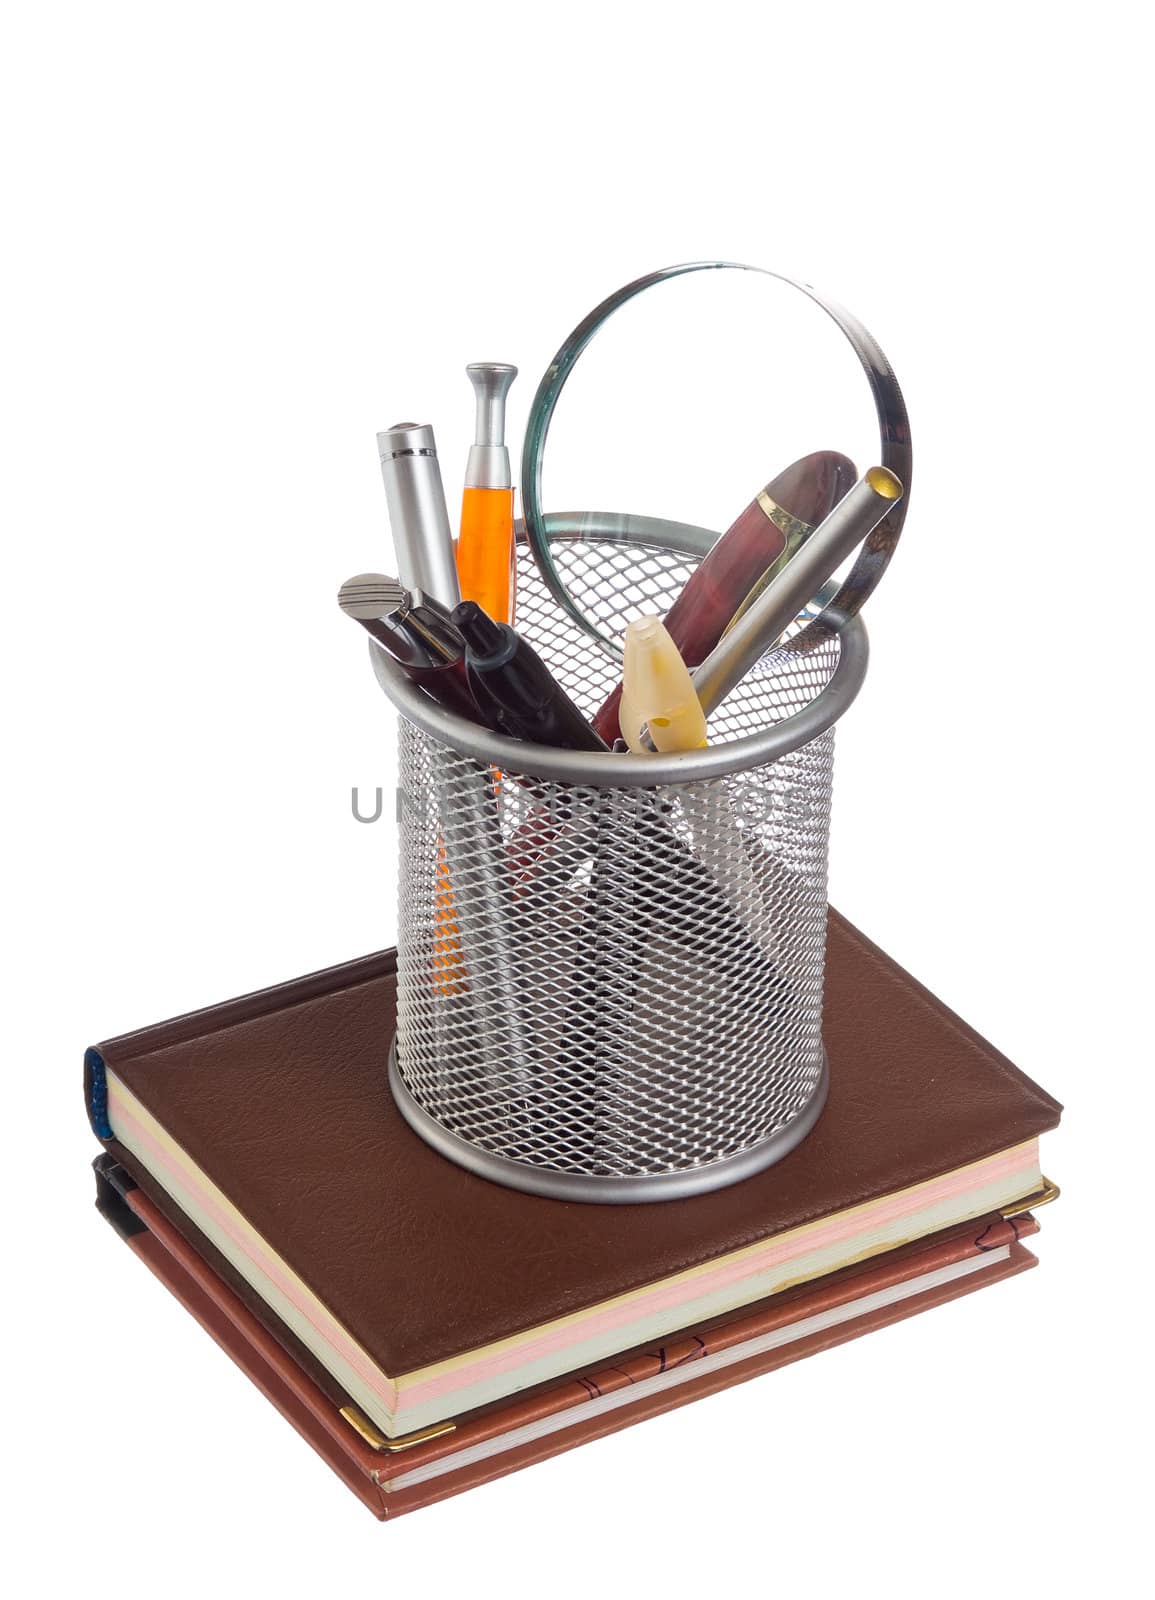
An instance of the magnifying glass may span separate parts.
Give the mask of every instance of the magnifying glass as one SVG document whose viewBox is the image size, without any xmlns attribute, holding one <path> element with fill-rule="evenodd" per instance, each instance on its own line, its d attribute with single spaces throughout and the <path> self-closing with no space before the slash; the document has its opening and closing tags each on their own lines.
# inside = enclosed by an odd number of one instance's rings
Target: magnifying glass
<svg viewBox="0 0 1155 1600">
<path fill-rule="evenodd" d="M 615 661 L 621 658 L 621 636 L 631 616 L 631 588 L 620 553 L 683 528 L 722 530 L 789 468 L 821 455 L 827 470 L 848 474 L 844 494 L 858 471 L 877 464 L 897 476 L 905 492 L 866 540 L 833 593 L 790 641 L 791 650 L 804 653 L 846 624 L 877 585 L 895 548 L 909 503 L 911 452 L 907 411 L 892 368 L 872 335 L 848 311 L 807 285 L 763 269 L 732 262 L 695 262 L 666 267 L 627 284 L 599 304 L 564 341 L 538 386 L 527 425 L 521 477 L 525 534 L 545 583 L 563 611 Z M 575 544 L 616 552 L 617 569 L 601 574 L 596 561 L 567 559 Z M 784 506 L 784 525 L 803 520 Z M 634 598 L 642 608 L 645 584 L 637 584 Z M 545 502 L 547 440 L 550 508 Z"/>
</svg>

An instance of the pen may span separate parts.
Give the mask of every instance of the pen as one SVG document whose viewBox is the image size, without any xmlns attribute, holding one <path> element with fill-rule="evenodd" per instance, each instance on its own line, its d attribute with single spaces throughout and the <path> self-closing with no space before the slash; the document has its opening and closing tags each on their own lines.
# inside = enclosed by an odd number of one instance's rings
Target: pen
<svg viewBox="0 0 1155 1600">
<path fill-rule="evenodd" d="M 669 632 L 657 616 L 647 616 L 628 623 L 624 643 L 620 723 L 628 748 L 635 753 L 670 752 L 696 749 L 706 746 L 706 721 L 688 670 Z"/>
<path fill-rule="evenodd" d="M 767 484 L 700 562 L 666 616 L 664 624 L 688 667 L 692 669 L 706 658 L 753 587 L 793 540 L 800 543 L 852 487 L 856 474 L 850 459 L 834 451 L 819 451 L 799 459 Z M 610 743 L 619 731 L 619 685 L 593 718 L 596 731 Z"/>
<path fill-rule="evenodd" d="M 763 592 L 785 567 L 814 530 L 814 525 L 798 518 L 784 518 L 779 523 L 785 536 L 785 543 L 781 552 L 756 582 L 736 610 L 723 632 L 729 632 Z"/>
<path fill-rule="evenodd" d="M 812 533 L 793 558 L 691 675 L 703 709 L 708 716 L 774 643 L 845 558 L 881 522 L 904 491 L 900 480 L 885 467 L 873 466 Z"/>
<path fill-rule="evenodd" d="M 466 600 L 454 608 L 450 619 L 465 638 L 468 682 L 481 714 L 495 729 L 515 738 L 559 748 L 604 752 L 607 748 L 531 647 L 510 625 L 492 620 L 476 602 Z"/>
<path fill-rule="evenodd" d="M 401 583 L 421 599 L 430 597 L 449 609 L 460 599 L 452 539 L 432 426 L 403 422 L 376 435 L 390 523 Z"/>
<path fill-rule="evenodd" d="M 366 573 L 347 580 L 338 593 L 338 602 L 342 610 L 360 624 L 423 691 L 447 709 L 476 722 L 480 720 L 477 707 L 469 688 L 464 664 L 465 646 L 462 636 L 435 604 L 416 605 L 407 589 L 395 579 L 382 574 Z"/>
<path fill-rule="evenodd" d="M 475 441 L 468 456 L 457 555 L 457 568 L 462 599 L 476 601 L 495 621 L 512 622 L 515 581 L 513 492 L 510 460 L 504 437 L 506 395 L 518 371 L 515 366 L 498 363 L 474 363 L 465 368 L 476 394 Z"/>
<path fill-rule="evenodd" d="M 450 751 L 433 745 L 429 757 L 441 811 L 453 825 L 438 835 L 433 871 L 435 911 L 430 963 L 432 983 L 444 997 L 468 995 L 467 946 L 475 962 L 491 937 L 492 913 L 483 891 L 493 892 L 474 868 L 490 851 L 489 872 L 493 876 L 499 858 L 492 854 L 493 834 L 500 840 L 499 825 L 489 782 L 464 783 Z M 415 604 L 412 596 L 396 579 L 379 573 L 364 573 L 346 581 L 337 595 L 341 609 L 359 623 L 425 693 L 449 710 L 475 721 L 481 720 L 466 677 L 463 638 L 436 603 Z"/>
</svg>

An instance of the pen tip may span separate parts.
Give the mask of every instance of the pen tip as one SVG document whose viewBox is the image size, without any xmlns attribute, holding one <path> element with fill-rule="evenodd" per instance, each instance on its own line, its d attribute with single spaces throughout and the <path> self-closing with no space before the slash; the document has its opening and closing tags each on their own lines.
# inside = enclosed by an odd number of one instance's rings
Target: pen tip
<svg viewBox="0 0 1155 1600">
<path fill-rule="evenodd" d="M 482 655 L 493 654 L 504 646 L 507 636 L 501 625 L 494 621 L 482 607 L 473 601 L 462 601 L 450 613 L 451 620 L 474 651 Z"/>
</svg>

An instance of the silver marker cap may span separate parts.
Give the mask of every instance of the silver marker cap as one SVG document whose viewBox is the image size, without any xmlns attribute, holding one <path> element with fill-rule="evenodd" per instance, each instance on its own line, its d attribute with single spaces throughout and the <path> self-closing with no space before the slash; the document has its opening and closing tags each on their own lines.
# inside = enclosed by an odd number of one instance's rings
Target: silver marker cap
<svg viewBox="0 0 1155 1600">
<path fill-rule="evenodd" d="M 489 362 L 468 364 L 466 372 L 474 388 L 476 397 L 475 441 L 469 453 L 465 481 L 466 487 L 507 489 L 513 487 L 510 460 L 505 443 L 505 422 L 506 396 L 519 370 L 513 365 Z"/>
<path fill-rule="evenodd" d="M 461 600 L 452 537 L 432 426 L 403 422 L 376 435 L 399 578 L 407 589 L 429 596 L 450 608 Z"/>
</svg>

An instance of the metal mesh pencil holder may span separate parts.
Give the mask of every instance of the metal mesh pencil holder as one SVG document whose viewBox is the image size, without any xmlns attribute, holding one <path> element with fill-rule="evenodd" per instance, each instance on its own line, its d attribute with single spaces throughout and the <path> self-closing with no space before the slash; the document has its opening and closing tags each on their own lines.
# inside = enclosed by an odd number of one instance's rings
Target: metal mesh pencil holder
<svg viewBox="0 0 1155 1600">
<path fill-rule="evenodd" d="M 444 711 L 416 689 L 372 641 L 375 675 L 401 714 L 398 1025 L 389 1065 L 394 1098 L 411 1127 L 444 1155 L 477 1173 L 518 1189 L 570 1200 L 640 1202 L 687 1196 L 729 1184 L 780 1159 L 810 1131 L 826 1097 L 826 1068 L 821 1031 L 827 864 L 834 724 L 862 684 L 867 652 L 864 626 L 856 617 L 839 632 L 809 633 L 805 651 L 782 645 L 763 660 L 711 718 L 707 750 L 653 757 L 558 751 L 506 739 Z M 547 518 L 554 562 L 607 632 L 618 632 L 633 614 L 666 611 L 716 535 L 679 524 L 587 514 Z M 620 669 L 558 605 L 522 546 L 518 574 L 518 626 L 582 710 L 591 715 L 617 681 Z"/>
</svg>

